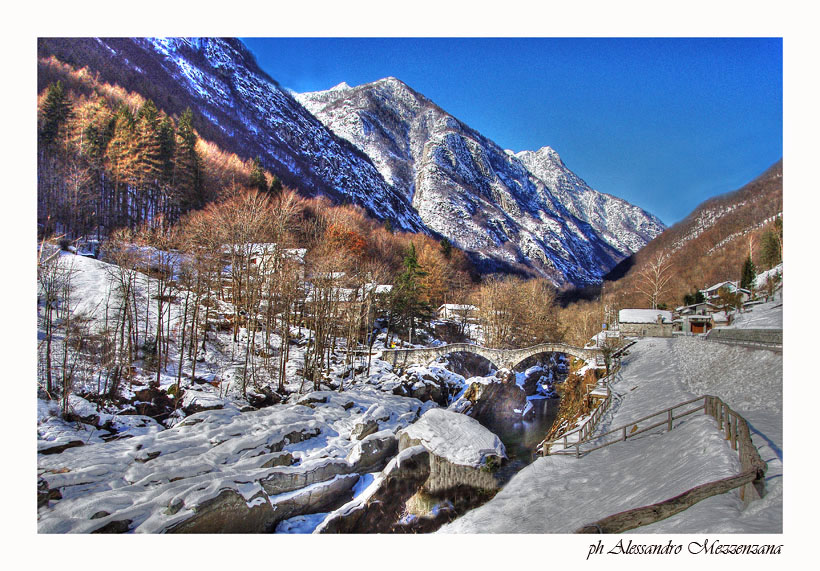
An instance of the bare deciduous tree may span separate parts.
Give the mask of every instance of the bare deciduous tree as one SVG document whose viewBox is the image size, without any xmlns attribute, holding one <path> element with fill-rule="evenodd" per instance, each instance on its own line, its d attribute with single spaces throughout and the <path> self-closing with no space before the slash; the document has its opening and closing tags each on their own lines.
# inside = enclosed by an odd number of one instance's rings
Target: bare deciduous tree
<svg viewBox="0 0 820 571">
<path fill-rule="evenodd" d="M 670 256 L 663 250 L 646 262 L 639 272 L 639 277 L 637 288 L 647 299 L 652 309 L 657 309 L 660 297 L 665 293 L 667 285 L 673 276 L 671 269 Z"/>
</svg>

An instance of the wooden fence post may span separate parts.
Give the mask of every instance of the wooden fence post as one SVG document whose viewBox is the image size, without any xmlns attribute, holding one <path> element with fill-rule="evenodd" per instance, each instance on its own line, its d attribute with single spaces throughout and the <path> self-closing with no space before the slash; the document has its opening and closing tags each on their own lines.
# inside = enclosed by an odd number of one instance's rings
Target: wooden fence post
<svg viewBox="0 0 820 571">
<path fill-rule="evenodd" d="M 729 407 L 724 402 L 724 408 L 725 428 L 724 433 L 725 431 L 725 439 L 730 441 L 731 437 L 731 424 L 729 416 Z"/>
<path fill-rule="evenodd" d="M 734 414 L 733 419 L 734 426 L 733 435 L 733 442 L 732 442 L 734 451 L 735 450 L 737 450 L 738 446 L 738 416 Z"/>
</svg>

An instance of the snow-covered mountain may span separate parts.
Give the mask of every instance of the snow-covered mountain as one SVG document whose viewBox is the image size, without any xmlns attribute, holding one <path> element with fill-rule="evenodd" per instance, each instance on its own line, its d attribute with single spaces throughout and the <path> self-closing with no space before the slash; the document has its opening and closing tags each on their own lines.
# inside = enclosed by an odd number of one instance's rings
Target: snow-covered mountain
<svg viewBox="0 0 820 571">
<path fill-rule="evenodd" d="M 563 164 L 555 151 L 547 147 L 535 152 L 511 153 L 478 133 L 399 80 L 392 77 L 353 88 L 343 83 L 327 91 L 297 94 L 296 98 L 336 134 L 348 140 L 369 156 L 384 178 L 410 201 L 428 227 L 450 239 L 456 246 L 474 254 L 482 266 L 531 270 L 550 277 L 558 283 L 593 284 L 619 260 L 635 252 L 665 228 L 657 218 L 620 199 L 593 190 Z"/>
<path fill-rule="evenodd" d="M 352 202 L 363 207 L 372 215 L 381 219 L 390 219 L 394 227 L 411 231 L 426 231 L 426 227 L 408 202 L 384 180 L 368 158 L 349 143 L 337 137 L 296 101 L 258 66 L 251 53 L 239 39 L 203 38 L 100 38 L 48 39 L 38 41 L 39 56 L 53 55 L 77 67 L 87 67 L 100 74 L 102 80 L 119 85 L 151 99 L 168 114 L 181 114 L 188 106 L 194 111 L 196 128 L 204 138 L 245 159 L 259 156 L 264 167 L 275 174 L 286 184 L 307 195 L 324 194 L 338 202 Z"/>
<path fill-rule="evenodd" d="M 543 181 L 551 191 L 573 215 L 587 222 L 598 231 L 605 241 L 620 251 L 633 253 L 639 250 L 664 230 L 665 226 L 657 217 L 630 203 L 617 197 L 591 189 L 581 178 L 567 168 L 555 150 L 548 146 L 535 151 L 522 151 L 515 155 L 527 168 L 531 173 Z"/>
<path fill-rule="evenodd" d="M 47 38 L 38 40 L 38 56 L 53 55 L 77 67 L 87 67 L 105 80 L 152 99 L 168 114 L 178 114 L 189 106 L 197 117 L 196 128 L 203 137 L 246 159 L 259 156 L 263 165 L 285 183 L 308 195 L 325 194 L 335 201 L 357 203 L 378 219 L 390 220 L 395 228 L 444 236 L 471 256 L 481 271 L 514 271 L 547 276 L 558 284 L 595 284 L 619 261 L 637 250 L 664 228 L 658 219 L 627 203 L 594 191 L 567 169 L 551 149 L 515 154 L 504 150 L 393 77 L 353 88 L 343 83 L 329 91 L 298 95 L 298 100 L 260 69 L 250 51 L 237 39 Z"/>
</svg>

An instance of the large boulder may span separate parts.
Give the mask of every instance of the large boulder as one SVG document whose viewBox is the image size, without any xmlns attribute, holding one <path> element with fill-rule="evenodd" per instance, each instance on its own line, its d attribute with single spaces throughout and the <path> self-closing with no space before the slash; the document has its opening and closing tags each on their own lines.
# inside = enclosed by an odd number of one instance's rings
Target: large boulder
<svg viewBox="0 0 820 571">
<path fill-rule="evenodd" d="M 495 377 L 488 382 L 473 382 L 464 393 L 463 399 L 470 401 L 472 405 L 468 414 L 486 426 L 493 427 L 506 427 L 521 419 L 521 412 L 526 408 L 526 392 L 516 382 L 515 374 L 509 370 L 503 369 L 496 373 Z"/>
<path fill-rule="evenodd" d="M 347 460 L 339 458 L 323 458 L 319 459 L 308 460 L 297 466 L 284 466 L 273 470 L 270 474 L 260 481 L 261 486 L 267 494 L 272 496 L 289 492 L 331 479 L 339 475 L 344 475 L 352 473 L 354 468 Z"/>
<path fill-rule="evenodd" d="M 425 491 L 435 494 L 440 494 L 449 490 L 464 487 L 488 491 L 496 491 L 500 485 L 495 472 L 507 458 L 505 448 L 499 437 L 491 432 L 476 420 L 465 415 L 442 409 L 434 408 L 425 412 L 417 422 L 399 432 L 399 452 L 419 444 L 430 452 L 430 476 L 424 484 Z"/>
<path fill-rule="evenodd" d="M 394 433 L 388 429 L 370 435 L 357 442 L 346 458 L 355 472 L 362 473 L 374 472 L 383 469 L 387 463 L 398 452 L 398 441 Z"/>
<path fill-rule="evenodd" d="M 193 508 L 194 513 L 191 517 L 167 530 L 170 533 L 271 533 L 279 522 L 294 516 L 322 512 L 339 506 L 352 498 L 352 489 L 359 479 L 359 475 L 340 475 L 326 481 L 319 482 L 292 492 L 275 497 L 270 497 L 260 490 L 248 500 L 235 490 L 224 490 L 217 496 Z"/>
<path fill-rule="evenodd" d="M 406 449 L 399 453 L 363 492 L 357 497 L 328 515 L 313 533 L 383 533 L 393 531 L 394 526 L 404 512 L 407 500 L 412 497 L 429 477 L 430 471 L 429 452 L 422 446 L 414 446 Z"/>
<path fill-rule="evenodd" d="M 355 425 L 351 433 L 351 440 L 361 440 L 370 435 L 379 431 L 380 424 L 391 420 L 391 414 L 384 406 L 373 403 Z"/>
</svg>

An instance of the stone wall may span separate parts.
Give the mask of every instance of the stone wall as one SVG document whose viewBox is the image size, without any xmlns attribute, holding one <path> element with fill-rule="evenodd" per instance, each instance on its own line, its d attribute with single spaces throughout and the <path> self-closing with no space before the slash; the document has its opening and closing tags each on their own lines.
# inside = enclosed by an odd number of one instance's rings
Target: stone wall
<svg viewBox="0 0 820 571">
<path fill-rule="evenodd" d="M 653 337 L 672 337 L 672 323 L 665 323 L 661 324 L 655 323 L 620 323 L 619 327 L 622 336 Z"/>
<path fill-rule="evenodd" d="M 742 343 L 772 345 L 778 345 L 782 346 L 782 329 L 737 329 L 717 328 L 710 331 L 707 335 L 708 340 Z"/>
</svg>

